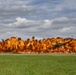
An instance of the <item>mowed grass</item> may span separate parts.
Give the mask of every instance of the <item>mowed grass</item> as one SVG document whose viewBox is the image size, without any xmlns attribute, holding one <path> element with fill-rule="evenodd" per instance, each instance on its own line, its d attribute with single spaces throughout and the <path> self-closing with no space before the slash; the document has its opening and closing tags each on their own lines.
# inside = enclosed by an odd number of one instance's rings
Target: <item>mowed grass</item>
<svg viewBox="0 0 76 75">
<path fill-rule="evenodd" d="M 31 55 L 30 54 L 28 55 L 29 54 L 25 55 L 27 54 L 23 55 L 18 54 L 20 55 L 0 55 L 0 75 L 76 75 L 76 56 L 74 55 L 52 55 L 48 54 L 46 55 L 47 54 L 40 55 L 42 54 L 38 55 L 40 54 L 36 55 Z"/>
</svg>

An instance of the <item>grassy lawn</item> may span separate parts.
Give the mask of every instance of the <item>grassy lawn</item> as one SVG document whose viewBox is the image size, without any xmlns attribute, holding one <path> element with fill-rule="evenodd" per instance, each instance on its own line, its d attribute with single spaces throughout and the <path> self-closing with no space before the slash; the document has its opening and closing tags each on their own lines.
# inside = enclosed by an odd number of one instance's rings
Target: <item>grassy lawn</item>
<svg viewBox="0 0 76 75">
<path fill-rule="evenodd" d="M 18 54 L 20 55 L 0 55 L 0 75 L 76 75 L 76 55 L 51 55 L 49 54 L 50 55 L 43 54 L 45 55 L 29 55 L 31 54 L 27 55 L 22 55 Z"/>
</svg>

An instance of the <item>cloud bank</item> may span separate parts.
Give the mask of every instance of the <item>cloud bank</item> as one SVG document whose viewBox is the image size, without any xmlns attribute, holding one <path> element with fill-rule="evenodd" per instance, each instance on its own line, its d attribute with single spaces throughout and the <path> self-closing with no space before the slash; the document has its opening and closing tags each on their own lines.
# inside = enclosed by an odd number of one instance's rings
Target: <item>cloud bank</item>
<svg viewBox="0 0 76 75">
<path fill-rule="evenodd" d="M 39 39 L 41 38 L 58 37 L 58 36 L 61 37 L 76 37 L 75 33 L 76 25 L 76 0 L 0 0 L 0 40 L 3 39 L 8 38 L 12 36 L 20 37 L 24 39 L 31 38 L 33 36 L 37 36 L 35 37 Z"/>
<path fill-rule="evenodd" d="M 0 37 L 3 38 L 4 36 L 8 37 L 9 35 L 9 37 L 13 36 L 22 37 L 24 39 L 31 38 L 32 36 L 36 36 L 37 39 L 43 38 L 54 37 L 59 37 L 57 36 L 64 37 L 72 37 L 75 33 L 76 27 L 75 23 L 76 25 L 76 18 L 70 19 L 66 17 L 62 17 L 49 20 L 50 19 L 46 20 L 29 20 L 25 18 L 17 17 L 13 22 L 8 24 L 2 28 L 1 27 L 1 32 L 2 34 L 0 34 L 1 35 L 3 35 Z"/>
</svg>

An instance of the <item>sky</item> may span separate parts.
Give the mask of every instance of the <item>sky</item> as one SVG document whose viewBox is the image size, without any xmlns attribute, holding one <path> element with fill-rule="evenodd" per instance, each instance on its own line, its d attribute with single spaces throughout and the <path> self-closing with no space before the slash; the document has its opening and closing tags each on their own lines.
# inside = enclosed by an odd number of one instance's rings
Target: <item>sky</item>
<svg viewBox="0 0 76 75">
<path fill-rule="evenodd" d="M 36 39 L 50 38 L 55 37 L 61 37 L 65 38 L 72 37 L 76 38 L 76 0 L 0 0 L 0 40 L 9 38 L 14 36 L 15 37 L 20 37 L 25 40 L 25 39 L 30 38 L 33 36 L 35 36 Z"/>
</svg>

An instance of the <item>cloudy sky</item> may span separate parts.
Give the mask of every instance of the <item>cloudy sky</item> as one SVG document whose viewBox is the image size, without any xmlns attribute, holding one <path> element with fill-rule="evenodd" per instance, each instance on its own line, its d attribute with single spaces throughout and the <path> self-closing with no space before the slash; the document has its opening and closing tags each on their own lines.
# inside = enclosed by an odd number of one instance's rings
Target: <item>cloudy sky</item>
<svg viewBox="0 0 76 75">
<path fill-rule="evenodd" d="M 9 38 L 13 36 L 17 37 L 21 37 L 23 39 L 32 38 L 30 37 L 34 36 L 38 39 L 44 38 L 59 37 L 72 37 L 72 35 L 75 39 L 76 37 L 76 0 L 0 0 L 0 40 L 3 39 Z"/>
</svg>

